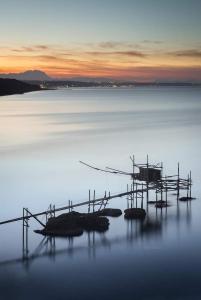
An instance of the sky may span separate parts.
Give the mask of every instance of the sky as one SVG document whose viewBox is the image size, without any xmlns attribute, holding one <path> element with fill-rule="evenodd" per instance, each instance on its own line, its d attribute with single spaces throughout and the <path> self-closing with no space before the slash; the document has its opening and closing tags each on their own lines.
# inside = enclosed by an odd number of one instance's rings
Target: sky
<svg viewBox="0 0 201 300">
<path fill-rule="evenodd" d="M 0 73 L 6 73 L 21 72 L 32 69 L 42 70 L 50 76 L 59 78 L 84 77 L 98 77 L 146 81 L 155 80 L 186 80 L 201 81 L 201 0 L 104 0 L 0 0 Z"/>
</svg>

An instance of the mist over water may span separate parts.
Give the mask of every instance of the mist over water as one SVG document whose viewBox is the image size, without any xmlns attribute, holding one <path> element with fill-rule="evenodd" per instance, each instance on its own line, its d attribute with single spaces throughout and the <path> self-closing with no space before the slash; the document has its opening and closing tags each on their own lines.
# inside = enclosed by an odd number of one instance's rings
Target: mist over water
<svg viewBox="0 0 201 300">
<path fill-rule="evenodd" d="M 32 213 L 47 209 L 50 203 L 54 204 L 58 207 L 67 205 L 70 198 L 74 204 L 88 199 L 88 189 L 96 189 L 97 196 L 103 196 L 106 189 L 113 193 L 125 191 L 130 178 L 125 176 L 100 173 L 78 164 L 80 160 L 102 167 L 108 166 L 127 171 L 131 171 L 129 156 L 134 154 L 137 162 L 145 163 L 147 153 L 152 162 L 164 162 L 164 175 L 174 175 L 177 171 L 177 161 L 181 163 L 181 174 L 184 178 L 191 169 L 193 181 L 193 194 L 197 199 L 187 203 L 177 203 L 175 195 L 169 195 L 171 206 L 161 211 L 149 205 L 148 220 L 152 225 L 151 229 L 138 221 L 127 222 L 122 216 L 116 219 L 110 218 L 110 230 L 103 234 L 91 233 L 72 239 L 56 239 L 56 256 L 46 255 L 33 259 L 27 266 L 19 261 L 0 265 L 0 289 L 4 299 L 28 299 L 47 299 L 161 299 L 187 299 L 192 300 L 201 298 L 200 278 L 201 274 L 200 254 L 201 250 L 200 234 L 201 218 L 200 192 L 201 146 L 200 136 L 201 128 L 201 89 L 188 87 L 148 87 L 129 89 L 66 89 L 46 91 L 0 98 L 0 197 L 1 201 L 0 220 L 22 216 L 22 207 L 28 207 Z M 18 222 L 0 227 L 1 244 L 0 261 L 5 262 L 22 256 L 22 223 Z M 29 232 L 29 252 L 33 253 L 43 238 L 32 231 L 41 226 L 32 220 Z M 110 202 L 110 207 L 126 209 L 126 199 L 115 199 Z M 50 250 L 50 240 L 42 247 Z"/>
</svg>

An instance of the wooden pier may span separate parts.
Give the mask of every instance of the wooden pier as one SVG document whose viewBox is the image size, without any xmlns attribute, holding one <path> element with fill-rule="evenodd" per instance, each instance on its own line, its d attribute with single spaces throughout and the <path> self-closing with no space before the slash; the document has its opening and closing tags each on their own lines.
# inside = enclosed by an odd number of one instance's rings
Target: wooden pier
<svg viewBox="0 0 201 300">
<path fill-rule="evenodd" d="M 128 184 L 125 192 L 111 195 L 111 193 L 105 191 L 104 196 L 96 199 L 95 189 L 92 193 L 89 189 L 88 199 L 89 200 L 73 204 L 73 202 L 69 200 L 68 205 L 58 208 L 51 204 L 48 209 L 41 212 L 33 213 L 27 208 L 23 208 L 23 216 L 1 221 L 0 225 L 2 225 L 18 221 L 23 221 L 23 226 L 28 228 L 28 221 L 33 218 L 44 228 L 45 224 L 38 217 L 46 215 L 46 222 L 49 217 L 54 217 L 57 213 L 65 210 L 70 212 L 74 209 L 86 205 L 88 213 L 95 212 L 95 209 L 98 205 L 98 210 L 106 207 L 109 201 L 115 198 L 126 197 L 127 201 L 127 208 L 132 208 L 141 206 L 143 208 L 145 196 L 146 194 L 146 203 L 148 206 L 149 200 L 149 191 L 154 190 L 155 192 L 155 202 L 159 203 L 165 199 L 166 205 L 168 200 L 168 192 L 176 191 L 177 199 L 178 201 L 180 196 L 180 191 L 186 190 L 186 200 L 191 199 L 191 188 L 192 184 L 191 171 L 188 175 L 186 179 L 180 178 L 180 167 L 178 162 L 177 173 L 178 174 L 169 176 L 163 176 L 163 163 L 151 164 L 149 163 L 148 154 L 146 163 L 136 163 L 134 156 L 130 157 L 132 164 L 132 171 L 128 172 L 108 167 L 104 169 L 98 168 L 81 161 L 79 162 L 88 167 L 97 171 L 105 172 L 115 174 L 125 175 L 130 177 L 132 181 L 130 185 Z"/>
<path fill-rule="evenodd" d="M 167 212 L 168 202 L 168 192 L 174 192 L 178 207 L 179 200 L 183 199 L 183 200 L 187 201 L 187 206 L 189 200 L 193 199 L 191 190 L 192 184 L 191 171 L 186 178 L 180 178 L 180 167 L 179 162 L 177 168 L 177 174 L 168 176 L 163 176 L 163 163 L 150 164 L 147 155 L 147 160 L 145 164 L 137 164 L 135 161 L 135 157 L 130 157 L 132 163 L 132 171 L 128 172 L 108 167 L 104 169 L 98 168 L 83 162 L 80 162 L 88 167 L 98 171 L 129 176 L 131 180 L 131 183 L 127 185 L 125 192 L 114 194 L 105 191 L 103 197 L 96 197 L 96 191 L 88 190 L 88 200 L 77 203 L 73 203 L 70 199 L 67 205 L 56 209 L 55 205 L 50 205 L 47 210 L 35 213 L 31 212 L 28 208 L 23 208 L 23 212 L 22 216 L 6 220 L 0 222 L 0 225 L 3 225 L 19 221 L 22 221 L 22 258 L 20 259 L 12 260 L 12 262 L 25 262 L 28 268 L 28 261 L 31 261 L 38 257 L 47 255 L 54 256 L 55 252 L 55 237 L 52 237 L 46 241 L 50 241 L 50 250 L 40 254 L 40 245 L 32 255 L 29 254 L 28 237 L 30 219 L 34 219 L 44 228 L 46 225 L 39 218 L 44 215 L 47 223 L 48 219 L 56 216 L 57 213 L 64 211 L 71 212 L 75 209 L 81 207 L 86 207 L 87 213 L 93 213 L 102 209 L 106 208 L 110 200 L 117 198 L 125 198 L 127 202 L 127 209 L 140 208 L 144 210 L 145 205 L 147 213 L 149 204 L 155 204 L 156 214 L 157 216 L 157 210 L 160 209 L 162 215 L 162 209 L 166 207 L 165 211 Z M 152 190 L 152 201 L 150 201 L 150 193 Z M 187 193 L 182 197 L 180 199 L 181 193 Z M 5 262 L 6 264 L 10 262 Z"/>
<path fill-rule="evenodd" d="M 62 207 L 58 208 L 54 208 L 56 207 L 51 205 L 49 209 L 38 213 L 33 213 L 33 214 L 27 209 L 29 208 L 23 208 L 23 216 L 7 220 L 0 222 L 0 225 L 6 224 L 18 221 L 26 220 L 32 218 L 36 219 L 42 226 L 46 226 L 37 218 L 40 216 L 46 215 L 47 216 L 54 216 L 56 212 L 65 211 L 63 210 L 71 211 L 75 208 L 87 205 L 87 206 L 92 207 L 96 205 L 104 206 L 106 201 L 107 202 L 112 199 L 131 195 L 134 193 L 142 193 L 147 191 L 145 187 L 144 189 L 140 188 L 134 191 L 129 191 L 122 193 L 111 195 L 109 191 L 108 196 L 105 193 L 104 197 L 95 199 L 90 199 L 90 196 L 91 192 L 89 189 L 89 200 L 82 202 L 73 204 L 71 200 L 69 205 Z M 149 188 L 152 189 L 154 188 Z"/>
</svg>

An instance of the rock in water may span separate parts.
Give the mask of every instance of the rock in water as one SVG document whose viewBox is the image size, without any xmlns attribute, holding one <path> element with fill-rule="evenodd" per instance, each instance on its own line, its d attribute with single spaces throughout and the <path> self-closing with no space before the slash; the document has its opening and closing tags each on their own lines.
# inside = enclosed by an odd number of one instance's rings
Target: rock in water
<svg viewBox="0 0 201 300">
<path fill-rule="evenodd" d="M 107 208 L 105 208 L 101 210 L 94 213 L 100 216 L 116 217 L 120 217 L 118 216 L 122 215 L 122 211 L 119 209 Z"/>
<path fill-rule="evenodd" d="M 146 211 L 144 209 L 140 208 L 132 208 L 124 210 L 125 215 L 123 216 L 127 219 L 141 219 L 145 218 L 146 214 Z"/>
<path fill-rule="evenodd" d="M 109 220 L 105 217 L 100 216 L 93 214 L 85 214 L 76 212 L 72 212 L 63 214 L 49 219 L 44 229 L 35 231 L 35 232 L 40 233 L 44 235 L 59 236 L 77 236 L 82 234 L 84 230 L 89 231 L 98 231 L 102 232 L 107 230 L 109 227 Z"/>
<path fill-rule="evenodd" d="M 78 220 L 77 224 L 82 228 L 87 231 L 96 231 L 103 232 L 107 230 L 109 226 L 109 220 L 105 217 L 97 216 L 93 214 L 86 214 L 84 215 L 79 217 Z"/>
</svg>

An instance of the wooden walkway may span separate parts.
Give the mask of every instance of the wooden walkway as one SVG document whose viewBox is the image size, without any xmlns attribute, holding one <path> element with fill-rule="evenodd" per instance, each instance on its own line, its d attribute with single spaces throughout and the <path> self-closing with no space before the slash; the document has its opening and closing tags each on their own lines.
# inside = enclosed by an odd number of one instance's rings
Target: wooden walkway
<svg viewBox="0 0 201 300">
<path fill-rule="evenodd" d="M 147 192 L 147 188 L 142 188 L 140 189 L 136 189 L 133 191 L 129 191 L 122 193 L 112 195 L 106 196 L 101 198 L 93 199 L 86 201 L 74 204 L 71 203 L 71 205 L 65 206 L 60 208 L 56 208 L 52 210 L 48 210 L 33 214 L 29 212 L 29 214 L 28 216 L 24 216 L 11 219 L 0 222 L 0 225 L 6 224 L 18 221 L 26 220 L 31 218 L 35 218 L 40 224 L 44 226 L 40 220 L 37 218 L 40 216 L 46 215 L 57 212 L 65 210 L 71 210 L 77 207 L 83 206 L 85 205 L 89 205 L 89 204 L 93 206 L 94 204 L 99 202 L 108 201 L 112 199 L 117 198 L 123 197 L 131 195 L 138 193 L 142 193 Z M 154 189 L 154 187 L 149 187 L 149 190 Z"/>
</svg>

